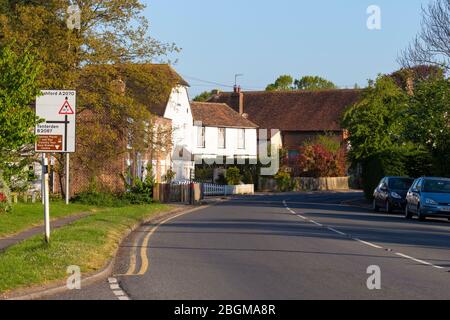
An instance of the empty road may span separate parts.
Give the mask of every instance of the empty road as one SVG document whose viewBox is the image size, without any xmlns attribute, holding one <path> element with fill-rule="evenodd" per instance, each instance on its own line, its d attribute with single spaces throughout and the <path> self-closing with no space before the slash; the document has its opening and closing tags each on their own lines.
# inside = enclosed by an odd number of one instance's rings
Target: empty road
<svg viewBox="0 0 450 320">
<path fill-rule="evenodd" d="M 366 209 L 340 204 L 345 200 L 361 197 L 359 193 L 303 193 L 291 194 L 244 196 L 171 219 L 160 225 L 147 225 L 136 232 L 126 241 L 121 249 L 114 277 L 109 283 L 104 282 L 54 297 L 54 299 L 148 299 L 152 300 L 169 299 L 222 299 L 226 300 L 257 299 L 450 299 L 450 224 L 447 220 L 406 221 L 401 214 L 373 213 Z M 381 271 L 381 290 L 369 290 L 367 285 L 369 266 L 378 266 Z"/>
</svg>

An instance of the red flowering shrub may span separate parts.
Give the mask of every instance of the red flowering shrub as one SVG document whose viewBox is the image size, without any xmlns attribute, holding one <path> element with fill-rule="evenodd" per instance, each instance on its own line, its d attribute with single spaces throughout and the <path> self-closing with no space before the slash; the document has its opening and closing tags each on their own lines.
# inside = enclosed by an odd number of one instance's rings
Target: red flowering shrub
<svg viewBox="0 0 450 320">
<path fill-rule="evenodd" d="M 346 163 L 346 157 L 345 152 L 342 148 L 336 152 L 329 151 L 322 144 L 313 144 L 311 145 L 306 145 L 300 148 L 300 154 L 298 164 L 302 172 L 301 176 L 318 177 L 339 177 L 345 175 Z"/>
<path fill-rule="evenodd" d="M 8 199 L 7 199 L 6 195 L 0 192 L 0 203 L 6 203 Z"/>
</svg>

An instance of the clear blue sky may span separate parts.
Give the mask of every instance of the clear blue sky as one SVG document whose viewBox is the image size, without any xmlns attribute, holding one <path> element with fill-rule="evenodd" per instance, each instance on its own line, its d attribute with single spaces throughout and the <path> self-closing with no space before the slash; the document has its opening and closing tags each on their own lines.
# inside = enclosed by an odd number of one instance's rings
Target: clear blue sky
<svg viewBox="0 0 450 320">
<path fill-rule="evenodd" d="M 166 42 L 175 42 L 183 51 L 170 59 L 178 59 L 175 68 L 192 86 L 190 92 L 191 98 L 202 91 L 214 89 L 230 90 L 230 88 L 199 81 L 192 78 L 229 85 L 234 85 L 234 75 L 239 72 L 245 75 L 238 81 L 245 90 L 263 89 L 281 74 L 290 74 L 296 78 L 305 75 L 319 75 L 328 79 L 343 87 L 351 87 L 356 83 L 364 85 L 380 73 L 389 73 L 399 68 L 396 59 L 398 54 L 419 31 L 421 6 L 427 4 L 429 0 L 248 0 L 143 0 L 147 7 L 144 13 L 150 22 L 150 34 L 159 40 Z M 366 26 L 368 5 L 378 5 L 381 9 L 382 29 L 378 31 L 369 31 Z"/>
</svg>

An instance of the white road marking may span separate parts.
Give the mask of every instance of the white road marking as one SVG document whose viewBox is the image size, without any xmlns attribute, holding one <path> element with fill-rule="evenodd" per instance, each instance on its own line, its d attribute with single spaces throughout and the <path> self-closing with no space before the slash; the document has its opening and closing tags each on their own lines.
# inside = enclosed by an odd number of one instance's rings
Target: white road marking
<svg viewBox="0 0 450 320">
<path fill-rule="evenodd" d="M 369 246 L 377 249 L 383 249 L 383 247 L 377 245 L 357 238 L 354 238 L 352 239 L 358 242 Z"/>
<path fill-rule="evenodd" d="M 347 236 L 347 234 L 335 229 L 331 227 L 327 227 L 327 229 L 338 234 L 343 236 Z"/>
<path fill-rule="evenodd" d="M 323 225 L 313 220 L 309 220 L 309 221 L 317 226 L 322 227 L 323 227 Z"/>
<path fill-rule="evenodd" d="M 113 292 L 116 297 L 120 300 L 131 300 L 127 295 L 121 288 L 118 282 L 117 278 L 111 277 L 107 279 L 110 286 L 110 288 Z"/>
<path fill-rule="evenodd" d="M 125 296 L 125 295 L 124 291 L 120 290 L 116 290 L 112 292 L 117 296 Z"/>
<path fill-rule="evenodd" d="M 325 227 L 329 230 L 343 236 L 349 236 L 345 233 L 328 226 L 325 226 L 313 220 L 307 218 L 299 214 L 296 214 L 293 210 L 289 208 L 285 200 L 283 202 L 286 207 L 291 213 L 295 214 L 300 218 L 304 219 L 304 220 L 314 224 L 315 225 L 321 227 Z M 438 266 L 428 262 L 400 253 L 394 253 L 398 256 L 429 266 L 439 269 L 445 269 L 444 267 Z M 365 245 L 378 249 L 384 249 L 384 248 L 375 244 L 356 238 L 350 238 L 353 240 Z M 393 252 L 391 251 L 393 250 L 389 249 L 386 251 Z"/>
<path fill-rule="evenodd" d="M 401 253 L 395 253 L 396 255 L 413 261 L 429 266 L 431 266 L 438 269 L 444 269 L 443 267 L 437 266 L 431 263 L 418 259 L 415 258 Z"/>
<path fill-rule="evenodd" d="M 112 290 L 121 290 L 120 286 L 117 284 L 111 284 L 110 287 Z"/>
</svg>

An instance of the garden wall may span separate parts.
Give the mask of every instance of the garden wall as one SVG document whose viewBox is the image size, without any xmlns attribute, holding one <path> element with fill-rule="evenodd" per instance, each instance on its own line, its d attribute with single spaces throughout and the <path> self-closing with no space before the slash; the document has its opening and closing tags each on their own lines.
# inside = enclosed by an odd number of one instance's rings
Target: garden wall
<svg viewBox="0 0 450 320">
<path fill-rule="evenodd" d="M 292 191 L 326 191 L 345 190 L 349 190 L 349 181 L 350 177 L 325 177 L 319 178 L 302 177 L 298 178 L 292 178 Z M 271 177 L 260 177 L 259 185 L 260 191 L 273 192 L 279 191 L 278 190 L 277 184 L 275 179 Z"/>
</svg>

